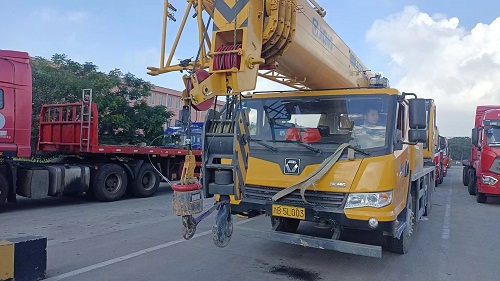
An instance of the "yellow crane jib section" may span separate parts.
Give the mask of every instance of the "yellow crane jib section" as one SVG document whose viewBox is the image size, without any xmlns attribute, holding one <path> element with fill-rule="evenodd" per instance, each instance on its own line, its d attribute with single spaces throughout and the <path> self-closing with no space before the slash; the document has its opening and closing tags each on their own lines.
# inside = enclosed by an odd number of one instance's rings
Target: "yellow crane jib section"
<svg viewBox="0 0 500 281">
<path fill-rule="evenodd" d="M 196 75 L 191 76 L 193 88 L 190 94 L 194 105 L 219 95 L 235 94 L 255 89 L 259 67 L 265 60 L 261 58 L 262 42 L 262 32 L 264 16 L 263 4 L 261 0 L 220 0 L 215 2 L 213 9 L 213 29 L 210 50 L 208 54 L 210 58 L 209 70 L 210 76 L 202 81 L 198 81 Z"/>
<path fill-rule="evenodd" d="M 307 0 L 190 0 L 168 58 L 165 64 L 166 21 L 173 16 L 168 11 L 168 0 L 166 0 L 160 67 L 148 67 L 150 75 L 156 75 L 170 71 L 189 70 L 206 71 L 206 75 L 193 74 L 186 76 L 190 89 L 185 98 L 186 104 L 190 102 L 196 106 L 216 96 L 232 94 L 255 90 L 257 75 L 297 89 L 311 89 L 315 90 L 351 87 L 367 87 L 372 74 L 353 52 L 325 21 L 319 8 L 311 5 Z M 171 64 L 174 55 L 191 8 L 196 10 L 200 51 L 197 61 L 185 60 L 175 66 Z M 207 34 L 203 13 L 207 14 L 213 22 L 212 34 Z M 268 71 L 259 73 L 259 70 Z"/>
</svg>

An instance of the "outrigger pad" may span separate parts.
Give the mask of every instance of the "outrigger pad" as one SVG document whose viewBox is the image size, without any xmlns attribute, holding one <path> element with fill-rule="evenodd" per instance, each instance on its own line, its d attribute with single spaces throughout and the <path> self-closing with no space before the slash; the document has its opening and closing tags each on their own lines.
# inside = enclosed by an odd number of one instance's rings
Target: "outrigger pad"
<svg viewBox="0 0 500 281">
<path fill-rule="evenodd" d="M 0 240 L 0 280 L 8 280 L 12 279 L 18 281 L 27 281 L 44 279 L 47 266 L 47 254 L 46 250 L 47 246 L 47 238 L 40 236 L 27 236 L 22 237 Z"/>
</svg>

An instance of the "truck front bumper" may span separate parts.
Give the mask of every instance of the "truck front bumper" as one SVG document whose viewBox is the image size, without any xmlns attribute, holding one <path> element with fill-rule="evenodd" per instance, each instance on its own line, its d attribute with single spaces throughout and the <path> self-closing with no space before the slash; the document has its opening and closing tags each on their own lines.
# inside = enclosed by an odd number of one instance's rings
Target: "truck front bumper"
<svg viewBox="0 0 500 281">
<path fill-rule="evenodd" d="M 343 211 L 343 208 L 334 210 L 317 208 L 293 204 L 285 204 L 289 206 L 305 208 L 305 221 L 318 222 L 329 222 L 336 226 L 344 228 L 363 230 L 382 231 L 385 235 L 398 236 L 400 231 L 398 229 L 399 223 L 397 220 L 387 221 L 378 221 L 378 225 L 374 228 L 369 225 L 368 220 L 349 219 Z M 232 204 L 231 207 L 233 214 L 239 214 L 243 213 L 248 214 L 257 211 L 264 212 L 268 215 L 272 215 L 272 202 L 267 202 L 263 204 L 260 202 L 253 202 L 249 200 L 243 200 L 236 204 Z"/>
</svg>

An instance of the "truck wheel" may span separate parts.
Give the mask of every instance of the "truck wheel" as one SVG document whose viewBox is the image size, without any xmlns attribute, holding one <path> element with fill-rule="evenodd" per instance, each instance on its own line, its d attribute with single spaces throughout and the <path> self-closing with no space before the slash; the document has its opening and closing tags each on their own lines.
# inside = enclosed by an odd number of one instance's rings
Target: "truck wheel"
<svg viewBox="0 0 500 281">
<path fill-rule="evenodd" d="M 443 170 L 441 169 L 440 168 L 439 173 L 438 184 L 442 184 L 443 182 L 444 177 L 443 174 Z"/>
<path fill-rule="evenodd" d="M 94 194 L 97 200 L 106 202 L 119 200 L 122 197 L 126 190 L 127 184 L 127 177 L 125 172 L 123 168 L 116 164 L 106 164 L 99 166 L 98 170 L 91 174 L 91 194 Z"/>
<path fill-rule="evenodd" d="M 282 232 L 295 233 L 300 223 L 300 220 L 296 219 L 271 216 L 271 223 L 273 230 Z"/>
<path fill-rule="evenodd" d="M 469 182 L 468 173 L 468 169 L 467 167 L 463 167 L 463 171 L 462 176 L 463 184 L 464 186 L 468 186 Z"/>
<path fill-rule="evenodd" d="M 386 240 L 387 250 L 394 253 L 400 254 L 404 254 L 408 252 L 410 246 L 411 240 L 411 236 L 413 232 L 414 222 L 415 222 L 415 218 L 414 214 L 412 210 L 412 203 L 409 203 L 407 207 L 406 214 L 406 225 L 400 238 L 390 236 L 386 236 Z M 407 199 L 411 202 L 411 196 Z"/>
<path fill-rule="evenodd" d="M 129 188 L 134 196 L 139 197 L 149 197 L 154 195 L 159 188 L 160 180 L 160 176 L 153 166 L 149 163 L 144 163 L 141 167 L 138 174 L 136 179 L 130 181 L 128 188 Z"/>
<path fill-rule="evenodd" d="M 487 198 L 486 194 L 482 193 L 478 191 L 476 191 L 476 201 L 479 203 L 486 203 L 487 199 Z"/>
<path fill-rule="evenodd" d="M 432 180 L 428 180 L 429 183 L 426 194 L 427 196 L 427 200 L 426 205 L 424 211 L 424 216 L 428 216 L 430 213 L 432 206 L 432 196 L 433 190 L 432 184 Z"/>
<path fill-rule="evenodd" d="M 468 179 L 468 191 L 470 195 L 476 195 L 476 185 L 475 172 L 473 169 L 469 169 L 468 174 L 469 174 Z"/>
<path fill-rule="evenodd" d="M 5 176 L 6 175 L 0 174 L 0 205 L 2 205 L 5 201 L 8 195 L 9 189 L 9 184 Z"/>
</svg>

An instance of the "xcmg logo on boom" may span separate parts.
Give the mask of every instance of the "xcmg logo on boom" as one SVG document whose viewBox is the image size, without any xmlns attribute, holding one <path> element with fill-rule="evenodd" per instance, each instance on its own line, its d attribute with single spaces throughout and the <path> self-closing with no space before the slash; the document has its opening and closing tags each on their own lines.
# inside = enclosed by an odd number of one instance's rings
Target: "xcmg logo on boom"
<svg viewBox="0 0 500 281">
<path fill-rule="evenodd" d="M 333 36 L 329 34 L 325 28 L 319 24 L 318 20 L 315 18 L 313 18 L 313 22 L 312 33 L 322 44 L 331 50 L 333 49 Z"/>
</svg>

